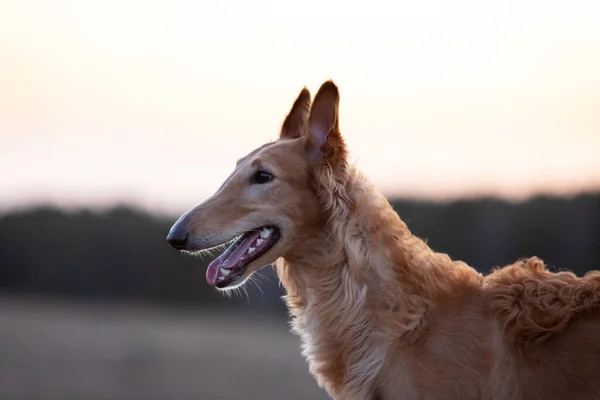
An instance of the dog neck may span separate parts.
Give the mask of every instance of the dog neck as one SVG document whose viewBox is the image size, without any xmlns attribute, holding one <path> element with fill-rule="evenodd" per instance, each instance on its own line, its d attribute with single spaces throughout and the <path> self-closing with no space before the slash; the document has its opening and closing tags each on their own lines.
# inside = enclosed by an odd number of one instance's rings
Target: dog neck
<svg viewBox="0 0 600 400">
<path fill-rule="evenodd" d="M 430 300 L 435 295 L 425 290 L 431 277 L 439 275 L 438 269 L 444 270 L 453 263 L 446 255 L 435 253 L 422 241 L 413 235 L 384 196 L 379 193 L 366 178 L 353 169 L 342 187 L 327 187 L 323 201 L 327 206 L 326 224 L 308 235 L 305 240 L 298 244 L 294 252 L 278 262 L 278 274 L 287 293 L 288 301 L 301 304 L 321 296 L 329 299 L 339 293 L 347 297 L 350 292 L 355 297 L 360 294 L 351 292 L 365 290 L 371 305 L 381 305 L 381 301 L 388 302 L 392 299 L 402 302 L 407 312 L 413 312 L 410 299 L 418 292 L 420 298 Z"/>
<path fill-rule="evenodd" d="M 287 293 L 285 299 L 293 320 L 293 331 L 301 336 L 303 344 L 303 354 L 308 360 L 309 368 L 321 386 L 337 398 L 367 398 L 361 396 L 362 391 L 368 391 L 373 385 L 386 357 L 386 347 L 376 342 L 378 332 L 388 329 L 401 328 L 405 331 L 415 329 L 419 324 L 427 308 L 427 299 L 414 294 L 419 292 L 408 269 L 411 256 L 401 244 L 411 234 L 388 202 L 359 174 L 353 172 L 342 187 L 330 187 L 321 193 L 328 214 L 325 226 L 317 233 L 307 237 L 294 254 L 280 260 L 277 265 L 278 275 Z M 403 327 L 385 326 L 384 321 L 388 313 L 397 313 L 402 317 L 393 319 Z"/>
<path fill-rule="evenodd" d="M 427 312 L 434 303 L 450 293 L 451 281 L 466 281 L 458 278 L 456 274 L 473 274 L 472 269 L 462 263 L 452 262 L 448 256 L 433 252 L 424 242 L 413 235 L 386 199 L 359 173 L 353 171 L 343 187 L 329 188 L 324 199 L 328 212 L 326 227 L 299 246 L 301 256 L 292 256 L 278 262 L 277 268 L 279 277 L 287 293 L 285 299 L 292 317 L 294 331 L 302 337 L 304 355 L 309 362 L 309 367 L 321 386 L 341 398 L 361 398 L 361 392 L 371 390 L 387 355 L 387 346 L 377 342 L 378 337 L 401 337 L 404 342 L 417 340 L 426 321 Z M 479 278 L 475 277 L 473 283 L 477 284 Z"/>
</svg>

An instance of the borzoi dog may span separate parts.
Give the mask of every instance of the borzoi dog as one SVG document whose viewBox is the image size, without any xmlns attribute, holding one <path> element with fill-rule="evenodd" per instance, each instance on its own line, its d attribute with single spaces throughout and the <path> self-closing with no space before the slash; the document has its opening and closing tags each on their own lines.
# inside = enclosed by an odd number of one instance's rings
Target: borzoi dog
<svg viewBox="0 0 600 400">
<path fill-rule="evenodd" d="M 286 291 L 285 299 L 292 319 L 294 332 L 301 336 L 303 354 L 316 381 L 336 400 L 432 399 L 547 400 L 600 399 L 600 272 L 591 272 L 580 278 L 569 272 L 550 273 L 539 258 L 531 258 L 497 269 L 485 277 L 464 263 L 432 250 L 424 241 L 413 235 L 382 194 L 348 162 L 347 149 L 339 129 L 339 90 L 331 80 L 322 85 L 312 101 L 308 89 L 302 90 L 284 121 L 277 141 L 261 146 L 237 161 L 236 168 L 215 194 L 180 217 L 166 237 L 175 249 L 197 252 L 232 242 L 230 246 L 207 267 L 206 281 L 222 291 L 241 285 L 260 267 L 276 262 L 277 273 Z"/>
</svg>

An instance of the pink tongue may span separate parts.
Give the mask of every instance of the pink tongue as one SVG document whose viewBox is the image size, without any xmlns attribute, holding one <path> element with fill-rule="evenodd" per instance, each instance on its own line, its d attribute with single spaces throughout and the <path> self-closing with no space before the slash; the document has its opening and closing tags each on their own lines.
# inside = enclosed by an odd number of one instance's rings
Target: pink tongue
<svg viewBox="0 0 600 400">
<path fill-rule="evenodd" d="M 227 250 L 209 264 L 206 273 L 206 279 L 209 284 L 214 286 L 216 284 L 220 268 L 231 269 L 235 267 L 251 245 L 259 236 L 261 232 L 253 232 L 245 237 L 235 250 L 232 250 L 237 242 L 233 243 Z"/>
</svg>

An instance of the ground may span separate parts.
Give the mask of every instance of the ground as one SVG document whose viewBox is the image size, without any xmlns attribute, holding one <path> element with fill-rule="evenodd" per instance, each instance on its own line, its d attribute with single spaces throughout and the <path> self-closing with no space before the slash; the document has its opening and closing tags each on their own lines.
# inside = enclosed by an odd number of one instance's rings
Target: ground
<svg viewBox="0 0 600 400">
<path fill-rule="evenodd" d="M 285 319 L 258 318 L 254 315 L 241 315 L 181 309 L 82 303 L 73 301 L 61 302 L 40 299 L 34 300 L 0 296 L 0 398 L 15 400 L 65 400 L 210 399 L 308 399 L 315 400 L 328 398 L 308 373 L 308 368 L 300 353 L 300 340 L 290 333 Z"/>
</svg>

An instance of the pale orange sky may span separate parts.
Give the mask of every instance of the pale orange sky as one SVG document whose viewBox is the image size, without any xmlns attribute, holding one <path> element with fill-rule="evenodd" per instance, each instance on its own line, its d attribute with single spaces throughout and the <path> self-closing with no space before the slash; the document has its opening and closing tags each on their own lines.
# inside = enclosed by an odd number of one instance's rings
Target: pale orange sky
<svg viewBox="0 0 600 400">
<path fill-rule="evenodd" d="M 322 81 L 333 77 L 341 89 L 341 127 L 358 166 L 387 194 L 441 199 L 483 194 L 520 198 L 536 193 L 568 193 L 600 187 L 600 3 L 596 1 L 420 1 L 380 2 L 317 1 L 289 2 L 229 0 L 224 1 L 60 0 L 10 0 L 0 3 L 0 209 L 45 202 L 78 206 L 101 206 L 122 201 L 173 213 L 185 210 L 211 194 L 232 170 L 236 159 L 262 143 L 276 138 L 279 126 L 300 89 L 306 84 L 314 93 Z"/>
</svg>

